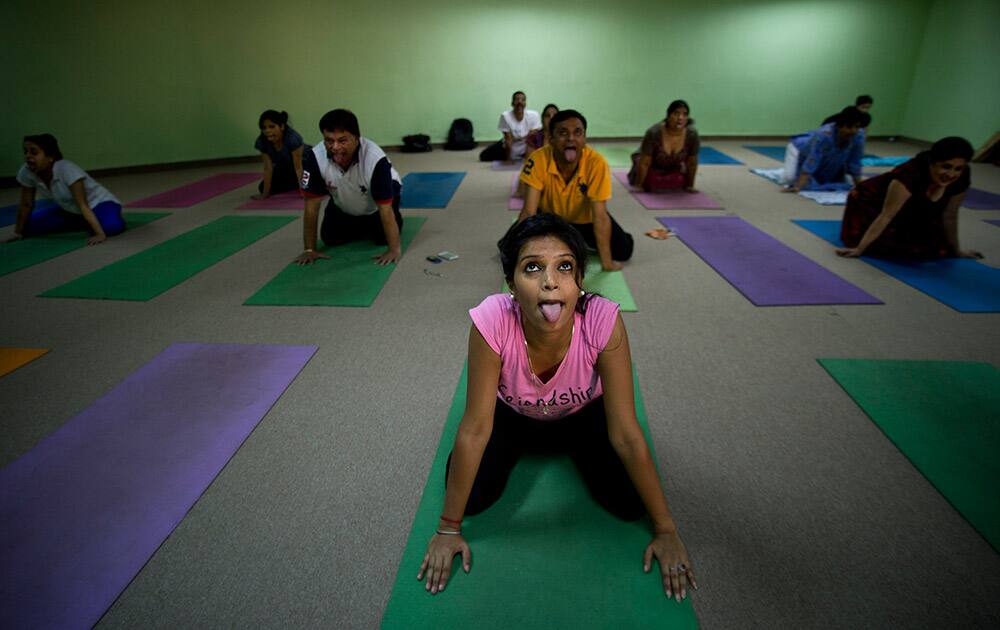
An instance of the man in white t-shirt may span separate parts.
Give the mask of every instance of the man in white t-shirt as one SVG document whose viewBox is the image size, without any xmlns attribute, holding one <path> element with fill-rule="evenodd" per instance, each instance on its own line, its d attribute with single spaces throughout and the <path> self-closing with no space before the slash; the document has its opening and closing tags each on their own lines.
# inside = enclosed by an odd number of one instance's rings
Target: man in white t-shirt
<svg viewBox="0 0 1000 630">
<path fill-rule="evenodd" d="M 526 140 L 528 136 L 542 130 L 541 116 L 537 111 L 526 109 L 526 94 L 522 91 L 517 91 L 512 95 L 511 108 L 501 114 L 498 124 L 498 129 L 503 135 L 503 139 L 497 143 L 488 147 L 479 155 L 482 161 L 502 160 L 506 162 L 523 159 L 527 150 Z"/>
</svg>

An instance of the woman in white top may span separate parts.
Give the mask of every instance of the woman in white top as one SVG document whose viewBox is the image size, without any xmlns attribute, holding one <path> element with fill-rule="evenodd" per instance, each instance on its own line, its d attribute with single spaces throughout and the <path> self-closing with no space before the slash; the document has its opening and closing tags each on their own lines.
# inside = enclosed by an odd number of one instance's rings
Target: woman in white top
<svg viewBox="0 0 1000 630">
<path fill-rule="evenodd" d="M 126 227 L 120 201 L 76 164 L 63 158 L 56 139 L 51 134 L 27 135 L 23 142 L 25 163 L 15 177 L 21 186 L 21 195 L 13 240 L 57 232 L 90 230 L 91 235 L 86 242 L 90 245 L 98 244 L 124 231 Z M 37 192 L 57 203 L 57 207 L 42 208 L 32 213 Z"/>
</svg>

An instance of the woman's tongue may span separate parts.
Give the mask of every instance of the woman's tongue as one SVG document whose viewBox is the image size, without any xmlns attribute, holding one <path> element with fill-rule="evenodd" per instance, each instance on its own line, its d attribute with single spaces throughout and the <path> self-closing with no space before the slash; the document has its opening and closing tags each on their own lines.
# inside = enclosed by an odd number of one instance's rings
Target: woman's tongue
<svg viewBox="0 0 1000 630">
<path fill-rule="evenodd" d="M 545 318 L 548 322 L 556 322 L 561 314 L 562 305 L 557 303 L 546 303 L 539 306 Z"/>
<path fill-rule="evenodd" d="M 574 162 L 577 157 L 577 149 L 573 147 L 567 147 L 564 151 L 564 156 L 567 162 Z"/>
</svg>

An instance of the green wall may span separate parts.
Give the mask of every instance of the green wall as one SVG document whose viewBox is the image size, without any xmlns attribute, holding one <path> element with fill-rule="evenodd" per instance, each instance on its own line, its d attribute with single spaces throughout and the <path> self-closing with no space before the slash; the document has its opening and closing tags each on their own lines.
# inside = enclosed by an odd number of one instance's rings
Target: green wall
<svg viewBox="0 0 1000 630">
<path fill-rule="evenodd" d="M 707 0 L 700 2 L 665 0 L 550 0 L 386 1 L 300 0 L 294 3 L 254 0 L 182 0 L 153 4 L 124 0 L 91 3 L 13 0 L 7 9 L 8 95 L 0 127 L 0 173 L 13 175 L 20 163 L 20 138 L 26 133 L 53 132 L 69 157 L 87 169 L 251 155 L 258 114 L 265 108 L 286 109 L 308 142 L 318 141 L 317 121 L 322 112 L 342 105 L 358 113 L 364 134 L 383 144 L 398 144 L 405 133 L 424 132 L 441 141 L 453 117 L 471 118 L 479 141 L 497 138 L 496 119 L 516 88 L 528 92 L 529 106 L 539 110 L 548 101 L 581 110 L 589 118 L 591 137 L 636 136 L 661 115 L 670 99 L 686 98 L 703 134 L 743 135 L 786 134 L 810 128 L 864 91 L 876 96 L 872 134 L 901 134 L 913 77 L 931 7 L 930 0 Z M 910 113 L 920 121 L 919 106 Z"/>
<path fill-rule="evenodd" d="M 910 137 L 931 141 L 950 135 L 962 135 L 978 148 L 1000 129 L 1000 3 L 996 0 L 936 0 L 932 6 L 920 50 L 909 101 L 903 120 L 903 133 Z"/>
</svg>

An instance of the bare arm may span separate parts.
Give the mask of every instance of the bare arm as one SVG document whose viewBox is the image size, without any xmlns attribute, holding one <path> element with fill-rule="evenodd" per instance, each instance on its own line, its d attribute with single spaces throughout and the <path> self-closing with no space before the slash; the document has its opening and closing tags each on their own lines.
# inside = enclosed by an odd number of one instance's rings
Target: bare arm
<svg viewBox="0 0 1000 630">
<path fill-rule="evenodd" d="M 269 155 L 265 154 L 262 154 L 263 172 L 263 184 L 261 193 L 255 197 L 262 198 L 266 198 L 270 196 L 273 174 L 273 163 Z"/>
<path fill-rule="evenodd" d="M 30 188 L 25 186 L 21 186 L 21 192 L 18 206 L 15 230 L 16 236 L 12 241 L 22 237 L 33 207 L 36 192 L 34 188 Z"/>
<path fill-rule="evenodd" d="M 327 259 L 330 257 L 316 251 L 317 243 L 319 209 L 322 201 L 321 197 L 306 196 L 304 206 L 303 231 L 304 251 L 293 261 L 300 265 L 307 265 L 318 259 L 323 258 Z"/>
<path fill-rule="evenodd" d="M 518 222 L 537 213 L 539 203 L 541 195 L 541 191 L 529 185 L 525 185 L 524 203 L 518 217 Z"/>
<path fill-rule="evenodd" d="M 966 258 L 982 258 L 983 254 L 975 250 L 962 250 L 960 247 L 958 233 L 958 214 L 966 193 L 964 192 L 950 198 L 945 209 L 942 217 L 945 231 L 945 235 L 951 252 L 957 257 Z"/>
<path fill-rule="evenodd" d="M 99 221 L 87 202 L 84 180 L 80 179 L 70 185 L 70 190 L 77 205 L 80 209 L 83 217 L 92 230 L 93 234 L 88 240 L 88 244 L 92 245 L 100 243 L 108 239 Z"/>
<path fill-rule="evenodd" d="M 603 269 L 607 271 L 613 271 L 623 269 L 622 263 L 613 260 L 611 253 L 611 221 L 607 211 L 606 201 L 593 201 L 593 226 L 597 248 Z"/>
<path fill-rule="evenodd" d="M 396 222 L 393 208 L 391 204 L 379 204 L 378 208 L 381 222 L 388 246 L 387 251 L 380 255 L 375 256 L 377 264 L 384 265 L 399 261 L 402 255 L 401 248 L 401 238 L 399 228 Z"/>
<path fill-rule="evenodd" d="M 464 571 L 471 570 L 471 550 L 461 534 L 461 523 L 470 492 L 478 471 L 484 451 L 492 433 L 500 368 L 500 358 L 488 345 L 474 325 L 470 329 L 468 356 L 468 379 L 465 411 L 456 435 L 448 477 L 444 506 L 436 531 L 455 532 L 450 534 L 435 534 L 431 539 L 417 576 L 418 581 L 427 576 L 426 590 L 434 594 L 444 589 L 450 576 L 452 558 L 458 553 L 462 554 Z"/>
<path fill-rule="evenodd" d="M 638 188 L 646 189 L 645 184 L 646 177 L 652 162 L 652 156 L 643 154 L 639 158 L 636 168 L 633 185 Z"/>
<path fill-rule="evenodd" d="M 843 248 L 835 250 L 838 255 L 849 257 L 860 256 L 881 234 L 911 196 L 910 191 L 901 183 L 897 180 L 893 180 L 890 184 L 880 213 L 868 228 L 856 247 L 852 248 Z"/>
<path fill-rule="evenodd" d="M 688 582 L 694 585 L 694 577 L 686 550 L 679 536 L 646 441 L 635 414 L 630 346 L 623 322 L 619 313 L 608 344 L 598 357 L 597 367 L 602 382 L 610 443 L 621 460 L 652 521 L 654 538 L 645 551 L 644 570 L 650 571 L 653 555 L 659 561 L 665 594 L 669 597 L 673 595 L 678 601 L 685 596 Z M 685 567 L 678 571 L 677 566 Z"/>
<path fill-rule="evenodd" d="M 699 164 L 697 152 L 695 154 L 688 157 L 686 161 L 686 171 L 685 190 L 691 192 L 695 192 L 695 181 Z"/>
</svg>

